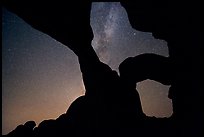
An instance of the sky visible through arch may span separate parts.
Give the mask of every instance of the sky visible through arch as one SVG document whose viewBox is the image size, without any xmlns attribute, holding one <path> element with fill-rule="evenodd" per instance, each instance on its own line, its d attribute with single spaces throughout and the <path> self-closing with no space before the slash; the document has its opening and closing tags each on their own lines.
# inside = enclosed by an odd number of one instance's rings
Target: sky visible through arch
<svg viewBox="0 0 204 137">
<path fill-rule="evenodd" d="M 15 128 L 17 125 L 22 124 L 29 120 L 34 120 L 38 125 L 42 120 L 49 119 L 54 119 L 66 112 L 70 104 L 79 96 L 84 94 L 84 88 L 78 61 L 76 55 L 65 46 L 45 34 L 34 29 L 14 14 L 3 8 L 2 11 L 2 128 L 3 134 L 6 134 Z M 125 9 L 117 2 L 101 2 L 92 4 L 91 19 L 91 25 L 94 33 L 94 37 L 92 44 L 94 48 L 101 60 L 111 66 L 111 68 L 117 70 L 120 63 L 126 58 L 130 56 L 135 56 L 144 53 L 153 53 L 165 56 L 168 56 L 168 50 L 167 43 L 162 40 L 154 39 L 151 33 L 137 31 L 132 28 L 129 22 Z M 136 85 L 139 92 L 142 103 L 143 110 L 147 115 L 161 117 L 170 116 L 172 112 L 171 100 L 167 98 L 169 86 L 165 86 L 155 81 L 146 80 Z"/>
</svg>

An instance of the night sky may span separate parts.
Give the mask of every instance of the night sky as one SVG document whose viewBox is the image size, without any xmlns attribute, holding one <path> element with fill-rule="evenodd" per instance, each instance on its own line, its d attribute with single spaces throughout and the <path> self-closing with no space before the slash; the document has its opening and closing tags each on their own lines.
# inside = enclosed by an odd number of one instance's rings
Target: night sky
<svg viewBox="0 0 204 137">
<path fill-rule="evenodd" d="M 79 96 L 84 94 L 84 87 L 77 57 L 73 52 L 59 42 L 45 34 L 34 29 L 14 14 L 3 8 L 2 11 L 2 130 L 4 135 L 14 129 L 17 125 L 22 124 L 29 120 L 34 120 L 38 125 L 42 120 L 49 119 L 54 119 L 66 112 L 72 101 L 73 101 Z M 153 53 L 165 56 L 168 56 L 168 50 L 167 43 L 163 40 L 154 39 L 151 33 L 145 33 L 133 29 L 130 24 L 125 10 L 118 2 L 108 3 L 101 3 L 92 3 L 91 20 L 91 25 L 94 33 L 94 37 L 92 44 L 102 62 L 107 63 L 113 69 L 117 70 L 120 63 L 129 56 L 135 56 L 144 53 Z M 148 80 L 136 84 L 139 92 L 142 103 L 143 110 L 146 115 L 160 117 L 169 117 L 172 113 L 172 109 L 171 100 L 167 98 L 169 86 L 165 86 L 157 82 Z"/>
</svg>

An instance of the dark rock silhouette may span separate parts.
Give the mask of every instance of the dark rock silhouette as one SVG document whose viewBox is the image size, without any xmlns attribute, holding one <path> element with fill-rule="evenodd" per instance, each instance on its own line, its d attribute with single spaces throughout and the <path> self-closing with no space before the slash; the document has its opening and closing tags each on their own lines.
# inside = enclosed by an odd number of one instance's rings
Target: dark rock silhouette
<svg viewBox="0 0 204 137">
<path fill-rule="evenodd" d="M 21 125 L 17 126 L 15 130 L 11 131 L 8 135 L 9 136 L 33 136 L 34 134 L 33 130 L 36 125 L 37 124 L 33 121 L 29 121 L 27 122 L 23 125 Z"/>
<path fill-rule="evenodd" d="M 172 70 L 169 69 L 173 64 L 169 58 L 154 54 L 143 54 L 135 57 L 130 57 L 126 59 L 121 63 L 119 67 L 120 75 L 121 78 L 125 79 L 124 81 L 128 82 L 129 80 L 134 81 L 134 83 L 142 81 L 148 79 L 154 80 L 159 82 L 165 85 L 170 85 L 172 82 L 173 77 L 171 74 Z M 124 73 L 124 77 L 123 75 Z"/>
<path fill-rule="evenodd" d="M 201 68 L 202 60 L 201 47 L 202 43 L 201 32 L 201 26 L 200 22 L 201 16 L 200 6 L 201 4 L 199 0 L 191 1 L 186 1 L 182 0 L 178 1 L 174 0 L 169 0 L 165 1 L 159 0 L 145 0 L 132 3 L 134 2 L 130 2 L 122 1 L 121 3 L 127 11 L 131 25 L 138 30 L 152 32 L 154 37 L 168 41 L 170 60 L 175 64 L 170 67 L 173 71 L 172 72 L 173 79 L 169 97 L 171 97 L 173 104 L 173 117 L 176 122 L 176 124 L 181 135 L 190 136 L 199 135 L 203 134 L 203 113 L 201 103 L 202 97 L 203 97 L 201 85 Z"/>
<path fill-rule="evenodd" d="M 152 54 L 146 54 L 135 57 L 131 57 L 122 62 L 120 66 L 120 76 L 107 65 L 101 62 L 97 56 L 91 45 L 91 41 L 94 37 L 90 25 L 90 19 L 91 1 L 86 1 L 81 0 L 67 4 L 63 2 L 49 2 L 49 7 L 44 5 L 38 1 L 26 1 L 22 4 L 12 0 L 7 0 L 3 3 L 6 8 L 15 13 L 33 27 L 49 35 L 70 48 L 78 57 L 86 91 L 85 96 L 80 97 L 73 102 L 67 112 L 55 120 L 46 120 L 40 123 L 39 126 L 34 128 L 35 124 L 30 123 L 18 126 L 15 130 L 9 133 L 8 136 L 28 135 L 39 136 L 54 136 L 59 135 L 82 136 L 95 135 L 99 136 L 116 135 L 122 136 L 126 135 L 141 136 L 173 136 L 177 135 L 184 136 L 198 136 L 203 134 L 202 127 L 203 118 L 201 108 L 202 89 L 201 82 L 201 43 L 200 20 L 199 1 L 194 0 L 193 2 L 172 0 L 162 1 L 164 0 L 145 0 L 133 2 L 121 0 L 121 4 L 127 11 L 131 25 L 136 29 L 142 31 L 152 32 L 154 37 L 168 41 L 169 52 L 170 56 L 167 58 Z M 143 114 L 139 96 L 135 88 L 136 82 L 148 79 L 155 80 L 167 85 L 171 85 L 169 96 L 173 102 L 173 115 L 169 118 L 162 118 L 148 117 Z"/>
</svg>

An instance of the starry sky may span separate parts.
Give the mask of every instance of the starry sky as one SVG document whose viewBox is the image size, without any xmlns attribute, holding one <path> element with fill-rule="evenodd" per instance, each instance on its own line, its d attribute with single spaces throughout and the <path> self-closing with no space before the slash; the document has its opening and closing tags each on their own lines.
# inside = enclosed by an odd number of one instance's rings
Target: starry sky
<svg viewBox="0 0 204 137">
<path fill-rule="evenodd" d="M 38 125 L 42 120 L 49 119 L 54 119 L 63 113 L 65 113 L 72 102 L 79 96 L 84 95 L 84 87 L 77 57 L 74 53 L 65 46 L 44 33 L 34 29 L 20 18 L 3 8 L 2 11 L 2 130 L 3 134 L 6 134 L 15 128 L 17 125 L 22 124 L 29 120 L 34 120 Z M 128 57 L 138 55 L 144 53 L 153 53 L 165 56 L 168 56 L 168 50 L 167 43 L 163 40 L 155 39 L 150 32 L 141 32 L 133 29 L 130 24 L 125 9 L 117 2 L 102 2 L 98 3 L 92 3 L 91 18 L 90 17 L 91 25 L 94 33 L 94 37 L 92 44 L 101 61 L 107 64 L 113 69 L 118 71 L 118 67 L 121 62 Z M 146 115 L 160 117 L 169 117 L 172 113 L 172 109 L 171 100 L 167 97 L 169 87 L 161 84 L 155 81 L 145 80 L 145 81 L 138 83 L 136 87 L 140 95 L 143 109 Z"/>
</svg>

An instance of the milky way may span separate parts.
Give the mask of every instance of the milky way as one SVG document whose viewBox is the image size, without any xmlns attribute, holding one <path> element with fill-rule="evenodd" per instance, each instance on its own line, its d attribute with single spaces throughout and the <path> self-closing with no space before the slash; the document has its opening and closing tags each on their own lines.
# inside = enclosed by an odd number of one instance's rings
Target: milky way
<svg viewBox="0 0 204 137">
<path fill-rule="evenodd" d="M 102 61 L 108 63 L 113 69 L 117 69 L 119 64 L 126 58 L 129 56 L 135 56 L 144 53 L 154 53 L 159 54 L 164 56 L 168 56 L 168 49 L 166 45 L 167 43 L 166 42 L 162 40 L 158 40 L 154 39 L 151 33 L 146 33 L 137 31 L 132 28 L 129 22 L 126 11 L 125 10 L 118 2 L 113 2 L 111 3 L 93 3 L 92 5 L 91 20 L 91 24 L 94 34 L 94 38 L 92 42 L 92 44 Z"/>
<path fill-rule="evenodd" d="M 3 134 L 7 133 L 16 127 L 17 125 L 22 124 L 29 120 L 34 120 L 37 124 L 45 119 L 56 118 L 61 114 L 66 112 L 71 102 L 79 96 L 84 94 L 84 88 L 77 58 L 72 51 L 65 46 L 48 36 L 34 29 L 19 18 L 5 9 L 3 9 L 2 24 L 2 126 Z M 140 32 L 132 28 L 129 22 L 125 9 L 118 2 L 106 3 L 92 3 L 91 20 L 91 25 L 94 33 L 94 37 L 92 44 L 98 55 L 103 62 L 108 64 L 113 69 L 117 70 L 120 63 L 126 58 L 130 56 L 135 56 L 144 53 L 156 53 L 164 56 L 168 56 L 168 50 L 166 41 L 154 39 L 151 33 Z M 162 116 L 170 116 L 172 112 L 171 102 L 167 97 L 169 87 L 153 81 L 147 80 L 136 85 L 141 98 L 143 110 L 147 115 Z"/>
</svg>

